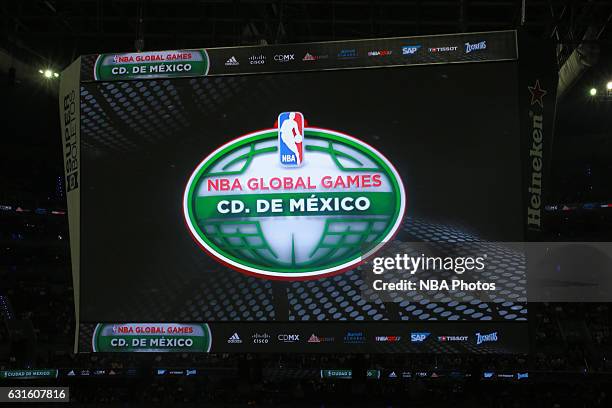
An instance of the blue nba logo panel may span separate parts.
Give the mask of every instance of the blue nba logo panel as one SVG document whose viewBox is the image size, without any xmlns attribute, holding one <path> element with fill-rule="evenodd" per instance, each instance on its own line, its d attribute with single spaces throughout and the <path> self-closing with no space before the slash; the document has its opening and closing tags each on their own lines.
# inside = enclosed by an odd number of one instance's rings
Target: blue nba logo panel
<svg viewBox="0 0 612 408">
<path fill-rule="evenodd" d="M 279 114 L 278 121 L 279 149 L 279 153 L 280 163 L 285 166 L 292 167 L 297 167 L 302 165 L 304 156 L 303 139 L 304 120 L 303 115 L 299 112 L 284 112 Z"/>
</svg>

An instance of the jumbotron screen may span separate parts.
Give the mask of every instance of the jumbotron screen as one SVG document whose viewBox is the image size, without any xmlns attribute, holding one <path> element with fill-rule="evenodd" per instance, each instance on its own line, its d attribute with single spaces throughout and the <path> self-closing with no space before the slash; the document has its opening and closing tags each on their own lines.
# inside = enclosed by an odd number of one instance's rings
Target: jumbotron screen
<svg viewBox="0 0 612 408">
<path fill-rule="evenodd" d="M 424 352 L 524 352 L 527 311 L 525 259 L 510 243 L 525 241 L 529 230 L 540 228 L 539 208 L 533 203 L 543 180 L 526 160 L 534 132 L 542 130 L 546 76 L 521 90 L 516 31 L 327 43 L 109 54 L 82 57 L 63 74 L 60 99 L 69 205 L 72 259 L 78 327 L 75 343 L 79 351 L 169 351 Z"/>
</svg>

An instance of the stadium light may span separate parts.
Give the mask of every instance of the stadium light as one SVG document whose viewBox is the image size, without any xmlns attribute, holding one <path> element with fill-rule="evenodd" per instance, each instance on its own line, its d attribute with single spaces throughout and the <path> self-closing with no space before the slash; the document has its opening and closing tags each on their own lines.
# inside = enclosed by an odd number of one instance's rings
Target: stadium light
<svg viewBox="0 0 612 408">
<path fill-rule="evenodd" d="M 606 86 L 607 90 L 612 90 L 612 81 L 608 81 L 610 82 L 607 82 Z"/>
<path fill-rule="evenodd" d="M 53 72 L 51 70 L 47 69 L 48 70 L 45 70 L 43 75 L 44 75 L 45 78 L 51 78 L 53 76 Z"/>
<path fill-rule="evenodd" d="M 589 92 L 589 93 L 591 96 L 595 96 L 597 93 L 597 89 L 595 88 L 591 88 Z"/>
<path fill-rule="evenodd" d="M 60 77 L 59 76 L 59 74 L 55 72 L 54 71 L 53 76 L 56 78 Z"/>
</svg>

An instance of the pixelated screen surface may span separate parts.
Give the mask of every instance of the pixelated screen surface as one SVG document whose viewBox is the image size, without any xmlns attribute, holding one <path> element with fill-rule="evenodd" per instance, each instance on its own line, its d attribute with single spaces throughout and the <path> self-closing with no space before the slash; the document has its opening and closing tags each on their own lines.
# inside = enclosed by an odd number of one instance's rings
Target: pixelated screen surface
<svg viewBox="0 0 612 408">
<path fill-rule="evenodd" d="M 516 65 L 510 62 L 359 69 L 331 71 L 81 83 L 81 278 L 80 313 L 82 322 L 127 321 L 184 321 L 475 320 L 521 320 L 526 319 L 524 259 L 495 242 L 522 241 L 520 140 L 519 136 Z M 333 276 L 304 281 L 281 282 L 243 274 L 216 261 L 195 242 L 184 219 L 183 199 L 186 186 L 197 165 L 219 147 L 240 136 L 262 130 L 275 129 L 280 112 L 302 112 L 306 127 L 329 129 L 355 137 L 382 153 L 396 169 L 405 188 L 406 208 L 401 225 L 388 246 L 409 253 L 411 242 L 458 242 L 484 246 L 506 261 L 492 266 L 499 283 L 508 287 L 503 300 L 475 298 L 467 294 L 462 298 L 409 298 L 389 304 L 367 295 L 368 288 L 360 266 Z"/>
</svg>

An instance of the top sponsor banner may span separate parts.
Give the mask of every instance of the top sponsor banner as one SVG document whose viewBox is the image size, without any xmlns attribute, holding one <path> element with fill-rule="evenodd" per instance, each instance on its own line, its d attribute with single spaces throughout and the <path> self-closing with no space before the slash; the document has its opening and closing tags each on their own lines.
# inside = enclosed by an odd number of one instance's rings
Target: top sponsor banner
<svg viewBox="0 0 612 408">
<path fill-rule="evenodd" d="M 326 70 L 394 66 L 424 65 L 429 64 L 514 60 L 518 58 L 516 31 L 493 32 L 393 38 L 281 45 L 255 46 L 133 53 L 92 55 L 84 57 L 82 80 L 115 80 L 245 74 Z"/>
<path fill-rule="evenodd" d="M 206 50 L 179 50 L 113 54 L 102 54 L 97 57 L 93 72 L 95 80 L 107 81 L 131 79 L 161 78 L 203 76 L 208 73 L 209 63 Z"/>
</svg>

